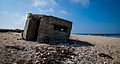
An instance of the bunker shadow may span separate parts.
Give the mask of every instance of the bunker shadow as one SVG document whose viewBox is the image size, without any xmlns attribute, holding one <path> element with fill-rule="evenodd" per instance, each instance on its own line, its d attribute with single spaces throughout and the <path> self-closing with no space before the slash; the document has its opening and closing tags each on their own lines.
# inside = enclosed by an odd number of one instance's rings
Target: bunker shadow
<svg viewBox="0 0 120 64">
<path fill-rule="evenodd" d="M 69 39 L 69 42 L 64 43 L 60 42 L 45 42 L 47 43 L 43 42 L 41 43 L 52 45 L 57 45 L 61 46 L 74 47 L 82 47 L 95 46 L 95 45 L 85 41 L 76 40 L 72 39 Z M 39 43 L 40 43 L 40 42 L 39 41 Z"/>
</svg>

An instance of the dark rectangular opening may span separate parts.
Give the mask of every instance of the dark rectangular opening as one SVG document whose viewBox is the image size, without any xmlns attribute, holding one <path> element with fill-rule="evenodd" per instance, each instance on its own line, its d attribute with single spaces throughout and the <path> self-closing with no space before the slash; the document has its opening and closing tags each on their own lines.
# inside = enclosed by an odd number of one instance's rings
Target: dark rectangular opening
<svg viewBox="0 0 120 64">
<path fill-rule="evenodd" d="M 36 20 L 36 27 L 34 36 L 34 40 L 37 41 L 38 33 L 40 23 L 40 19 L 38 20 Z"/>
<path fill-rule="evenodd" d="M 55 24 L 53 29 L 57 31 L 64 32 L 68 33 L 66 32 L 68 32 L 68 28 L 64 26 L 56 25 Z"/>
</svg>

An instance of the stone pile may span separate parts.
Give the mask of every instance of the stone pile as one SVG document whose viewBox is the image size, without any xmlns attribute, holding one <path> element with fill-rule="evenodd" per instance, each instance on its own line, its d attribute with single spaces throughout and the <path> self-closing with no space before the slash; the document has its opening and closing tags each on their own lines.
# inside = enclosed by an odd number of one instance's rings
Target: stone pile
<svg viewBox="0 0 120 64">
<path fill-rule="evenodd" d="M 102 58 L 100 53 L 99 55 L 97 52 L 98 51 L 93 51 L 89 48 L 91 47 L 86 47 L 82 48 L 81 46 L 81 48 L 77 47 L 70 47 L 76 45 L 74 44 L 70 45 L 72 46 L 67 46 L 70 44 L 67 44 L 67 43 L 63 45 L 63 43 L 62 43 L 58 45 L 54 44 L 56 45 L 49 45 L 37 46 L 29 48 L 28 47 L 13 45 L 8 46 L 4 46 L 4 50 L 5 50 L 4 52 L 5 56 L 3 55 L 4 56 L 6 60 L 0 60 L 3 62 L 8 63 L 23 64 L 79 64 L 79 63 L 83 64 L 86 63 L 84 64 L 89 63 L 97 63 L 100 61 L 97 59 L 101 59 Z M 106 62 L 99 62 L 102 63 L 108 63 Z M 14 58 L 16 56 L 19 58 Z M 107 55 L 105 54 L 104 54 L 105 57 Z M 103 54 L 101 55 L 103 56 Z M 7 54 L 7 58 L 6 56 Z M 108 59 L 107 57 L 106 59 Z M 110 60 L 112 60 L 111 58 Z"/>
<path fill-rule="evenodd" d="M 75 59 L 73 58 L 78 55 L 74 54 L 76 53 L 72 53 L 74 52 L 74 48 L 69 47 L 65 48 L 67 47 L 54 46 L 56 45 L 52 46 L 46 47 L 39 47 L 41 48 L 38 47 L 34 50 L 37 50 L 34 52 L 36 53 L 32 55 L 32 59 L 33 57 L 34 59 L 27 62 L 29 63 L 34 63 L 47 64 L 62 64 L 67 63 L 69 62 L 65 60 Z M 70 63 L 72 62 L 70 61 L 69 61 Z"/>
</svg>

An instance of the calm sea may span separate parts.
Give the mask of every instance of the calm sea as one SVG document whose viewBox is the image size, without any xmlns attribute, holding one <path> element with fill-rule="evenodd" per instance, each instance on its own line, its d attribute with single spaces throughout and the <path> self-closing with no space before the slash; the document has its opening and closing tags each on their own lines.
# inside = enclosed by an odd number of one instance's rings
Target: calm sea
<svg viewBox="0 0 120 64">
<path fill-rule="evenodd" d="M 108 37 L 115 37 L 120 38 L 120 34 L 107 34 L 101 33 L 103 34 L 95 33 L 73 33 L 71 34 L 82 35 L 96 35 Z"/>
<path fill-rule="evenodd" d="M 120 38 L 120 36 L 105 36 L 108 37 L 115 37 Z"/>
</svg>

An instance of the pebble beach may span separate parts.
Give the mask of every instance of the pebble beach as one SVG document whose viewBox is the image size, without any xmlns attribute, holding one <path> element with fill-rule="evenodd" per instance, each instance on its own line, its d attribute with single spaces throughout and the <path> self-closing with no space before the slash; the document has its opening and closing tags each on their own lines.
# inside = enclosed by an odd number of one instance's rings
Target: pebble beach
<svg viewBox="0 0 120 64">
<path fill-rule="evenodd" d="M 99 36 L 83 35 L 79 35 L 71 34 L 70 37 L 70 41 L 67 43 L 40 43 L 32 41 L 26 41 L 22 39 L 21 33 L 11 32 L 5 32 L 1 33 L 0 34 L 0 64 L 120 64 L 120 38 L 110 37 Z"/>
</svg>

